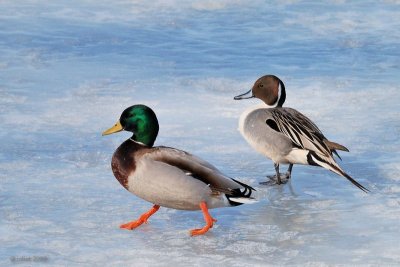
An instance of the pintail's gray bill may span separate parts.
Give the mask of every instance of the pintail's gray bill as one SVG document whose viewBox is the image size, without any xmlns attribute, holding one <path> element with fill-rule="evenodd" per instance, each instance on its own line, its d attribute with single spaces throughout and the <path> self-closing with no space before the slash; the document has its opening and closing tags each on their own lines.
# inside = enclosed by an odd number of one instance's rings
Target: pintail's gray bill
<svg viewBox="0 0 400 267">
<path fill-rule="evenodd" d="M 254 98 L 254 94 L 253 96 L 252 91 L 251 89 L 245 93 L 242 94 L 234 97 L 234 100 L 240 100 L 245 99 Z"/>
</svg>

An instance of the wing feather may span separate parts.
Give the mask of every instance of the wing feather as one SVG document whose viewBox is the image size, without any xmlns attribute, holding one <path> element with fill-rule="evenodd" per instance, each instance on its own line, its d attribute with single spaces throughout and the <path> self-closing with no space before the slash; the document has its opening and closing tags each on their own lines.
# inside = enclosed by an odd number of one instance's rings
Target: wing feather
<svg viewBox="0 0 400 267">
<path fill-rule="evenodd" d="M 332 156 L 332 151 L 327 145 L 324 140 L 327 140 L 322 133 L 316 125 L 309 119 L 305 116 L 299 112 L 293 109 L 287 108 L 276 108 L 271 110 L 272 115 L 280 131 L 288 137 L 293 143 L 301 148 L 317 152 L 327 156 Z"/>
<path fill-rule="evenodd" d="M 232 196 L 242 196 L 243 194 L 241 190 L 249 190 L 253 192 L 254 188 L 234 180 L 224 175 L 215 167 L 211 164 L 193 155 L 178 149 L 160 146 L 159 147 L 155 147 L 145 154 L 146 156 L 154 160 L 166 163 L 180 169 L 186 173 L 189 173 L 188 178 L 200 180 L 209 186 L 214 191 L 220 192 Z"/>
</svg>

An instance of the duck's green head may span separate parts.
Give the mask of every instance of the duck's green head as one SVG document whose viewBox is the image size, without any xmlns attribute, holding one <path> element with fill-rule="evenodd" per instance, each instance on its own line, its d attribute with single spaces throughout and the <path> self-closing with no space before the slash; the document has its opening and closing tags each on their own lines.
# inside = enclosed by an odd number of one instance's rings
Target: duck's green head
<svg viewBox="0 0 400 267">
<path fill-rule="evenodd" d="M 153 110 L 145 105 L 135 105 L 130 107 L 129 107 L 123 111 L 119 120 L 114 126 L 107 130 L 102 133 L 103 136 L 122 131 L 122 130 L 129 131 L 133 133 L 132 140 L 139 142 L 151 147 L 154 143 L 159 131 L 159 126 L 157 118 Z"/>
</svg>

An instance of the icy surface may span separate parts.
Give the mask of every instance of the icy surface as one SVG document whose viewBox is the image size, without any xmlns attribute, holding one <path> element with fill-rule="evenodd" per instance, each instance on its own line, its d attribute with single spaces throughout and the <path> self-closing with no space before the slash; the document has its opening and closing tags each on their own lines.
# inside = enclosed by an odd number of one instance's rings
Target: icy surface
<svg viewBox="0 0 400 267">
<path fill-rule="evenodd" d="M 32 1 L 0 1 L 0 265 L 8 266 L 19 257 L 47 257 L 50 266 L 147 266 L 247 266 L 290 265 L 313 266 L 351 265 L 373 266 L 400 265 L 400 25 L 400 1 L 325 1 L 321 3 L 305 1 L 143 1 Z M 260 201 L 256 204 L 210 211 L 219 223 L 205 236 L 190 238 L 187 230 L 204 225 L 201 212 L 177 211 L 163 208 L 150 219 L 150 223 L 134 231 L 119 230 L 118 225 L 134 219 L 152 206 L 125 191 L 111 174 L 110 161 L 113 151 L 128 136 L 127 132 L 101 138 L 101 132 L 112 125 L 126 106 L 138 103 L 150 105 L 158 115 L 161 128 L 156 144 L 177 147 L 191 152 L 213 163 L 226 174 L 255 186 L 274 170 L 272 163 L 251 149 L 237 131 L 238 117 L 247 106 L 258 104 L 255 100 L 235 102 L 233 96 L 248 90 L 256 78 L 267 73 L 277 74 L 285 81 L 287 90 L 287 106 L 295 108 L 312 118 L 329 138 L 347 146 L 351 152 L 342 154 L 341 167 L 373 192 L 367 195 L 342 178 L 322 169 L 295 165 L 291 183 L 277 187 L 258 187 Z M 24 261 L 23 265 L 43 265 L 47 263 Z"/>
</svg>

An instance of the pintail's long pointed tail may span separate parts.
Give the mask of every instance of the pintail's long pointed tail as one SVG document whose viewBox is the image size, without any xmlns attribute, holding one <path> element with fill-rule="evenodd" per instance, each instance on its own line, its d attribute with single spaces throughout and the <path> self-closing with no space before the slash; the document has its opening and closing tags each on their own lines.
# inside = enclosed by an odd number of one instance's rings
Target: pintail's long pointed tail
<svg viewBox="0 0 400 267">
<path fill-rule="evenodd" d="M 340 175 L 344 176 L 346 178 L 352 183 L 360 189 L 366 193 L 368 193 L 371 191 L 359 183 L 346 173 L 345 172 L 341 170 L 341 174 Z"/>
<path fill-rule="evenodd" d="M 329 158 L 312 151 L 310 151 L 307 156 L 307 160 L 310 165 L 319 166 L 329 170 L 347 179 L 354 185 L 366 193 L 370 192 L 371 191 L 359 183 L 355 180 L 338 166 L 338 164 L 332 159 L 334 158 Z"/>
</svg>

